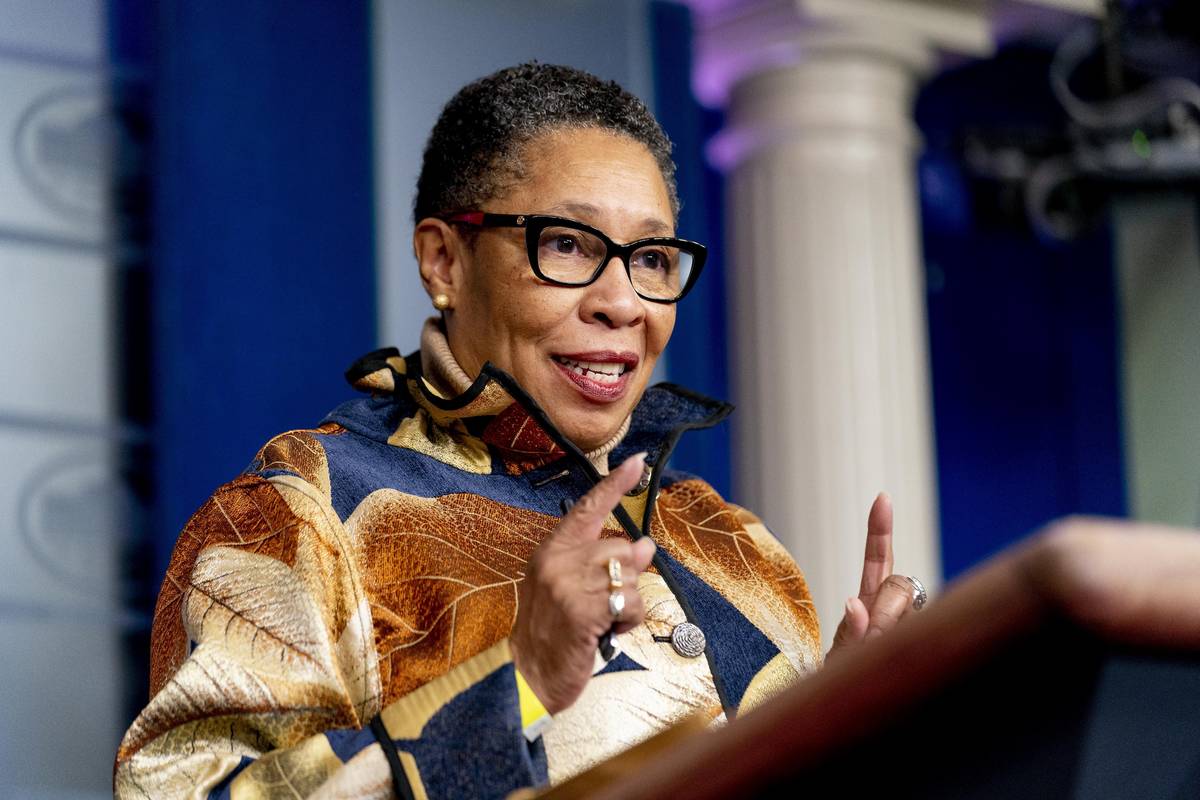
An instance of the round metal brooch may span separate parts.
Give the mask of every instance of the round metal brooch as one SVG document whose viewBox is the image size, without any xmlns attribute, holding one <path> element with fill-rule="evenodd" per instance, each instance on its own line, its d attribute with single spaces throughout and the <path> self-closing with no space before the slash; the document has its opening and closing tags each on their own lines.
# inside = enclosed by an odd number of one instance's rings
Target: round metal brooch
<svg viewBox="0 0 1200 800">
<path fill-rule="evenodd" d="M 696 658 L 703 654 L 706 647 L 706 637 L 702 630 L 692 622 L 683 622 L 674 627 L 670 636 L 670 641 L 673 648 L 679 655 L 689 658 Z"/>
</svg>

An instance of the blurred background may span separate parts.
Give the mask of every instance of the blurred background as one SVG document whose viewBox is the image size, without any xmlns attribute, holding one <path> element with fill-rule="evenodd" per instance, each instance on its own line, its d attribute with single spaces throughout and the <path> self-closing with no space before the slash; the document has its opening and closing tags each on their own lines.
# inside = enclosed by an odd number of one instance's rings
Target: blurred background
<svg viewBox="0 0 1200 800">
<path fill-rule="evenodd" d="M 763 516 L 806 569 L 827 626 L 856 587 L 866 510 L 883 488 L 896 500 L 898 567 L 937 586 L 1054 518 L 1071 513 L 1110 514 L 1192 527 L 1200 524 L 1200 264 L 1200 7 L 1189 0 L 508 0 L 338 0 L 0 0 L 0 648 L 0 798 L 106 797 L 119 736 L 146 700 L 148 625 L 162 575 L 180 526 L 214 488 L 242 470 L 268 435 L 313 424 L 350 393 L 340 374 L 357 355 L 388 344 L 409 352 L 430 309 L 411 256 L 409 214 L 423 144 L 441 105 L 465 82 L 524 59 L 568 63 L 618 81 L 651 106 L 675 143 L 683 208 L 680 235 L 707 242 L 715 253 L 698 288 L 683 304 L 662 377 L 738 403 L 737 423 L 685 439 L 673 461 Z"/>
</svg>

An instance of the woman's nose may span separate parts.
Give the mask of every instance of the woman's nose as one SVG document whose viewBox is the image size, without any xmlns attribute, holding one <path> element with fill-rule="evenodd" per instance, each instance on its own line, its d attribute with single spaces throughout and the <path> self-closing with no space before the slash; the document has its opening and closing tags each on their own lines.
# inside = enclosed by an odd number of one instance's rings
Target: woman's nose
<svg viewBox="0 0 1200 800">
<path fill-rule="evenodd" d="M 624 265 L 620 258 L 615 256 L 609 260 L 601 274 L 594 283 L 588 286 L 581 308 L 585 321 L 599 321 L 612 327 L 619 327 L 639 323 L 645 314 L 645 307 L 641 299 L 634 290 Z"/>
</svg>

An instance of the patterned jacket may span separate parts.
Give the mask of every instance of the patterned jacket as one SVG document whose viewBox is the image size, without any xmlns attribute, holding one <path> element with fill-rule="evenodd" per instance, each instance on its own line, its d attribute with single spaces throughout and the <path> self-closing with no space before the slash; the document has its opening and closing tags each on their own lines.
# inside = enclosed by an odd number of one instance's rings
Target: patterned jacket
<svg viewBox="0 0 1200 800">
<path fill-rule="evenodd" d="M 539 706 L 513 667 L 507 638 L 517 614 L 517 589 L 529 556 L 566 510 L 601 477 L 595 468 L 509 376 L 489 365 L 460 397 L 442 397 L 421 374 L 421 357 L 386 349 L 361 358 L 346 376 L 370 395 L 338 406 L 316 429 L 291 431 L 268 441 L 245 473 L 219 489 L 190 520 L 179 538 L 156 607 L 152 637 L 151 700 L 126 734 L 116 757 L 115 792 L 118 797 L 503 797 L 514 789 L 558 781 L 695 712 L 718 721 L 748 708 L 820 663 L 817 620 L 804 579 L 788 554 L 753 515 L 726 502 L 703 481 L 665 467 L 679 435 L 723 420 L 731 407 L 666 384 L 647 389 L 613 458 L 647 450 L 651 479 L 609 516 L 603 535 L 639 538 L 645 530 L 659 545 L 652 567 L 638 581 L 647 609 L 647 622 L 619 638 L 620 654 L 607 663 L 598 657 L 595 675 L 580 699 L 536 736 L 530 724 Z M 688 658 L 672 649 L 669 633 L 687 619 L 705 634 L 704 656 Z"/>
</svg>

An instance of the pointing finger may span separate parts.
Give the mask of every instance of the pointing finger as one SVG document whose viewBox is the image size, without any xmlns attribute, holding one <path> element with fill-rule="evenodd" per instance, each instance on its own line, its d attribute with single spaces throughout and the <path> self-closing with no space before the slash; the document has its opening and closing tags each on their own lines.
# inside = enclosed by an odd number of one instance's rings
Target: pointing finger
<svg viewBox="0 0 1200 800">
<path fill-rule="evenodd" d="M 882 583 L 892 573 L 893 565 L 892 532 L 893 528 L 893 510 L 890 496 L 881 492 L 875 500 L 870 510 L 862 576 L 859 597 L 868 602 L 879 590 Z"/>
<path fill-rule="evenodd" d="M 556 536 L 580 542 L 597 540 L 604 522 L 626 493 L 637 485 L 642 475 L 646 456 L 644 452 L 630 457 L 593 487 L 574 505 L 559 524 Z"/>
</svg>

